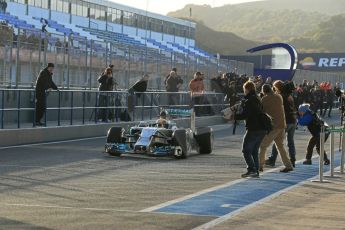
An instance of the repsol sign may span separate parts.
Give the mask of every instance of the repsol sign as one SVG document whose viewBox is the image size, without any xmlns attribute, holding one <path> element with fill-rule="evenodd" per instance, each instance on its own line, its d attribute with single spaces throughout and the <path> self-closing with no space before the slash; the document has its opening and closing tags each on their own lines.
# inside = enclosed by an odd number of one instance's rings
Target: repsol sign
<svg viewBox="0 0 345 230">
<path fill-rule="evenodd" d="M 338 72 L 345 72 L 345 54 L 300 54 L 299 57 L 299 67 L 300 69 L 311 70 L 319 71 Z"/>
</svg>

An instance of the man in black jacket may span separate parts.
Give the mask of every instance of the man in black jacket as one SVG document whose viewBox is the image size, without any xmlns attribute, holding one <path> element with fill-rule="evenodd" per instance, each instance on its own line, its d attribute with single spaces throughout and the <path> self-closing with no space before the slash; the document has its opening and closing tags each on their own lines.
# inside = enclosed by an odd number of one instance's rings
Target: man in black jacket
<svg viewBox="0 0 345 230">
<path fill-rule="evenodd" d="M 113 78 L 113 73 L 111 68 L 109 66 L 102 74 L 98 79 L 99 85 L 99 90 L 100 92 L 105 91 L 111 91 L 113 90 L 113 86 L 116 85 L 116 84 Z M 111 116 L 111 115 L 108 110 L 109 109 L 103 108 L 106 107 L 109 105 L 109 100 L 108 93 L 100 93 L 99 98 L 99 106 L 102 107 L 104 107 L 99 110 L 98 118 L 102 120 L 104 122 L 108 122 L 108 118 L 112 117 Z"/>
<path fill-rule="evenodd" d="M 244 137 L 242 146 L 242 150 L 247 166 L 247 173 L 241 175 L 245 178 L 255 178 L 259 177 L 259 148 L 261 143 L 267 132 L 260 119 L 260 116 L 263 112 L 263 106 L 260 98 L 256 95 L 255 86 L 253 82 L 248 81 L 243 87 L 245 96 L 245 100 L 243 103 L 243 111 L 237 111 L 235 116 L 235 120 L 246 120 L 246 133 Z"/>
<path fill-rule="evenodd" d="M 47 67 L 40 72 L 36 82 L 36 125 L 42 126 L 41 120 L 45 112 L 46 108 L 46 90 L 58 90 L 57 86 L 55 84 L 52 79 L 53 72 L 54 68 L 54 64 L 52 63 L 48 63 Z"/>
<path fill-rule="evenodd" d="M 179 77 L 175 71 L 171 71 L 169 75 L 166 80 L 166 91 L 170 93 L 169 95 L 168 93 L 168 104 L 170 105 L 174 105 L 179 104 L 179 96 L 177 93 L 183 83 L 183 80 Z"/>
</svg>

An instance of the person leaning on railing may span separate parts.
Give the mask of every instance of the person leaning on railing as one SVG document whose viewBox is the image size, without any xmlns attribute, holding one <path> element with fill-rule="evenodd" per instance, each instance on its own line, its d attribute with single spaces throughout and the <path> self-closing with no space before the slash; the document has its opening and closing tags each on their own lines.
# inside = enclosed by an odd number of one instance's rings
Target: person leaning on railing
<svg viewBox="0 0 345 230">
<path fill-rule="evenodd" d="M 55 84 L 52 79 L 54 67 L 54 63 L 48 63 L 47 67 L 45 68 L 40 72 L 36 82 L 36 125 L 40 126 L 44 125 L 41 121 L 45 112 L 46 108 L 46 91 L 49 90 L 53 89 L 54 90 L 58 90 L 57 86 Z"/>
<path fill-rule="evenodd" d="M 202 110 L 202 107 L 197 106 L 200 105 L 204 102 L 203 101 L 204 91 L 205 89 L 203 77 L 203 73 L 199 72 L 196 72 L 193 79 L 190 81 L 189 85 L 189 89 L 191 92 L 191 96 L 193 105 L 198 105 L 194 107 L 196 116 L 199 116 Z"/>
</svg>

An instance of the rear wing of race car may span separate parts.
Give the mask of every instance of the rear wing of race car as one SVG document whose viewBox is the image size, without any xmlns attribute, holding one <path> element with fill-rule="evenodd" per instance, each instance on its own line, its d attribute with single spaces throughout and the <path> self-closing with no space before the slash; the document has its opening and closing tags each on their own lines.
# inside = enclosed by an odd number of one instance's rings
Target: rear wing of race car
<svg viewBox="0 0 345 230">
<path fill-rule="evenodd" d="M 190 117 L 190 127 L 194 133 L 196 125 L 195 122 L 195 118 L 196 118 L 194 109 L 193 108 L 191 109 L 166 109 L 170 116 L 177 118 L 186 118 Z"/>
</svg>

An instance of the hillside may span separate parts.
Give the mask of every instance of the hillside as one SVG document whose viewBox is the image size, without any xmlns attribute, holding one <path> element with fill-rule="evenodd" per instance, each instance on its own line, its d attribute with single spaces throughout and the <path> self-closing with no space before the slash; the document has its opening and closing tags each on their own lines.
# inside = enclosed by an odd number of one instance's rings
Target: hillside
<svg viewBox="0 0 345 230">
<path fill-rule="evenodd" d="M 188 5 L 184 8 L 175 12 L 169 13 L 169 16 L 177 17 L 180 18 L 189 16 L 189 9 L 192 8 L 192 19 L 199 21 L 203 21 L 205 25 L 217 31 L 226 32 L 231 32 L 247 39 L 268 42 L 281 40 L 299 36 L 305 32 L 317 29 L 319 23 L 328 19 L 331 16 L 317 12 L 307 12 L 300 10 L 281 9 L 277 10 L 269 10 L 262 8 L 251 7 L 249 2 L 248 4 L 229 5 L 222 7 L 215 8 L 205 5 L 201 6 L 193 5 Z"/>
<path fill-rule="evenodd" d="M 345 28 L 344 24 L 345 18 L 345 14 L 334 16 L 329 20 L 320 24 L 317 29 L 311 32 L 307 33 L 302 36 L 298 38 L 292 39 L 289 42 L 295 46 L 299 51 L 306 52 L 345 52 L 345 45 L 344 41 L 345 37 Z"/>
<path fill-rule="evenodd" d="M 257 43 L 252 41 L 246 40 L 232 33 L 222 32 L 218 32 L 206 27 L 202 22 L 198 22 L 196 29 L 196 40 L 197 46 L 212 53 L 219 53 L 225 55 L 238 55 L 245 54 L 247 49 L 254 47 L 258 45 Z"/>
</svg>

